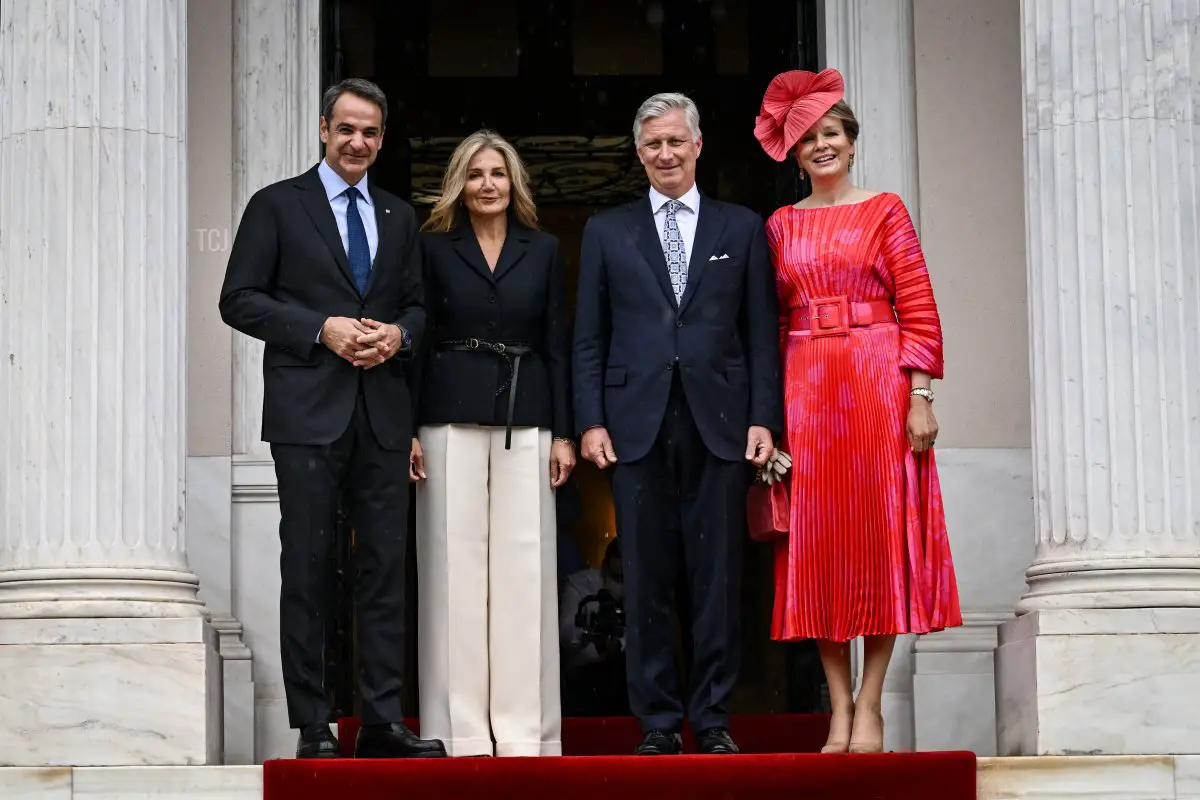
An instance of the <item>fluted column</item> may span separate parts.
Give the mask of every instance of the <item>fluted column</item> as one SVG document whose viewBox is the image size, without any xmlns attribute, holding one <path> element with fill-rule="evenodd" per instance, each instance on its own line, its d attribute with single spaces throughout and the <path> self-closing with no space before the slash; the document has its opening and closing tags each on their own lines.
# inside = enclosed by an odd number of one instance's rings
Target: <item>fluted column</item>
<svg viewBox="0 0 1200 800">
<path fill-rule="evenodd" d="M 319 121 L 321 92 L 321 0 L 232 0 L 233 26 L 232 122 L 233 126 L 233 221 L 236 226 L 250 197 L 264 186 L 299 174 L 315 165 L 320 157 Z M 263 393 L 262 342 L 234 331 L 233 336 L 232 476 L 231 550 L 242 563 L 278 563 L 279 537 L 263 537 L 263 530 L 277 530 L 279 519 L 278 494 L 269 446 L 261 441 Z M 278 571 L 266 576 L 252 570 L 234 569 L 233 612 L 244 627 L 244 640 L 253 650 L 255 761 L 294 754 L 295 733 L 289 726 L 280 652 L 278 614 L 261 612 L 278 606 L 280 588 Z"/>
<path fill-rule="evenodd" d="M 820 9 L 824 37 L 823 66 L 839 69 L 845 79 L 847 103 L 851 105 L 863 126 L 862 137 L 857 144 L 852 178 L 861 186 L 898 193 L 905 202 L 918 230 L 920 213 L 917 147 L 916 86 L 912 0 L 825 0 Z"/>
<path fill-rule="evenodd" d="M 187 569 L 183 532 L 185 210 L 185 3 L 181 0 L 124 3 L 72 0 L 41 3 L 16 1 L 0 5 L 0 199 L 3 311 L 0 315 L 0 428 L 4 433 L 0 507 L 4 546 L 0 554 L 0 617 L 193 616 L 201 614 L 196 577 Z"/>
<path fill-rule="evenodd" d="M 320 110 L 320 0 L 234 0 L 233 68 L 234 194 L 235 225 L 252 194 L 267 185 L 299 174 L 315 165 L 320 157 L 318 126 Z M 261 441 L 261 416 L 263 399 L 262 342 L 234 331 L 233 454 L 270 461 L 270 447 Z"/>
<path fill-rule="evenodd" d="M 827 0 L 818 8 L 824 37 L 823 66 L 839 69 L 845 80 L 847 103 L 851 105 L 863 128 L 857 145 L 852 177 L 857 185 L 880 191 L 893 191 L 901 196 L 919 230 L 920 210 L 917 155 L 916 82 L 914 56 L 912 0 Z M 904 751 L 914 749 L 914 636 L 904 635 L 897 642 L 884 687 L 883 710 L 889 723 L 885 730 L 887 749 Z M 862 664 L 861 642 L 852 651 L 857 666 Z"/>
<path fill-rule="evenodd" d="M 996 659 L 998 743 L 1001 755 L 1200 753 L 1195 676 L 1200 669 L 1200 294 L 1196 102 L 1200 92 L 1200 3 L 1189 0 L 1023 0 L 1027 231 L 1034 438 L 1036 552 L 1017 619 L 1002 625 Z"/>
<path fill-rule="evenodd" d="M 183 521 L 185 356 L 186 0 L 6 0 L 0 6 L 0 459 L 0 741 L 5 765 L 154 765 L 211 763 L 219 757 L 220 685 L 215 643 L 186 560 Z"/>
<path fill-rule="evenodd" d="M 1036 557 L 1027 574 L 1029 590 L 1017 609 L 1200 606 L 1200 214 L 1200 148 L 1195 113 L 1200 94 L 1200 5 L 1176 0 L 1026 0 L 1023 5 L 1028 256 L 1035 471 Z"/>
</svg>

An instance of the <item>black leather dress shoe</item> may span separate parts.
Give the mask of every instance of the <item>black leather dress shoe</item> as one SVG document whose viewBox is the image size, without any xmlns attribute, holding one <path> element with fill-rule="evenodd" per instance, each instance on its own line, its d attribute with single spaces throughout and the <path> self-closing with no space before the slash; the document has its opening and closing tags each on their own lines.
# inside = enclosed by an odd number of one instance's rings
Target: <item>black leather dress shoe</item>
<svg viewBox="0 0 1200 800">
<path fill-rule="evenodd" d="M 316 723 L 301 727 L 296 753 L 296 758 L 340 758 L 340 749 L 338 741 L 334 736 L 328 724 L 322 723 Z"/>
<path fill-rule="evenodd" d="M 355 752 L 355 758 L 441 758 L 447 755 L 443 741 L 436 739 L 421 739 L 401 722 L 376 725 L 363 725 L 359 730 Z"/>
<path fill-rule="evenodd" d="M 700 752 L 704 754 L 739 754 L 739 749 L 731 737 L 728 729 L 721 727 L 715 727 L 703 731 L 698 734 Z"/>
<path fill-rule="evenodd" d="M 679 734 L 660 730 L 651 730 L 646 734 L 644 739 L 635 750 L 635 755 L 675 755 L 682 753 L 682 742 Z"/>
</svg>

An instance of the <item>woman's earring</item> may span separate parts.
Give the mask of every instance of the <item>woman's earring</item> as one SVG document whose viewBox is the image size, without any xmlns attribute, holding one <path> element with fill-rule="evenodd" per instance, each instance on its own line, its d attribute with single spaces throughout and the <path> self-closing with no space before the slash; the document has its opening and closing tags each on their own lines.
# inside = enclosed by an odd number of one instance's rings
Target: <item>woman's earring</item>
<svg viewBox="0 0 1200 800">
<path fill-rule="evenodd" d="M 798 168 L 799 178 L 801 180 L 805 180 L 807 176 L 803 168 Z"/>
<path fill-rule="evenodd" d="M 849 157 L 848 172 L 852 170 L 854 163 L 855 158 L 855 154 L 851 153 Z"/>
</svg>

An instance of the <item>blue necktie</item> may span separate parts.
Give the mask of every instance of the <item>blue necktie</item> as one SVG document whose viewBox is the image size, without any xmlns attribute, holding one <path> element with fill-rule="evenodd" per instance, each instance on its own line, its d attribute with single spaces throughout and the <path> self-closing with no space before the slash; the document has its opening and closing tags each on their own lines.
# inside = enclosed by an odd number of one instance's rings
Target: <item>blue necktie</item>
<svg viewBox="0 0 1200 800">
<path fill-rule="evenodd" d="M 688 278 L 688 265 L 686 249 L 679 227 L 676 214 L 680 209 L 684 208 L 684 204 L 677 200 L 670 200 L 666 205 L 666 210 L 664 230 L 664 255 L 668 268 L 671 282 L 677 303 L 681 300 Z"/>
<path fill-rule="evenodd" d="M 371 267 L 370 249 L 364 224 L 360 216 L 356 200 L 362 195 L 356 187 L 350 187 L 343 193 L 348 200 L 347 212 L 348 260 L 351 271 L 360 293 L 365 294 Z"/>
</svg>

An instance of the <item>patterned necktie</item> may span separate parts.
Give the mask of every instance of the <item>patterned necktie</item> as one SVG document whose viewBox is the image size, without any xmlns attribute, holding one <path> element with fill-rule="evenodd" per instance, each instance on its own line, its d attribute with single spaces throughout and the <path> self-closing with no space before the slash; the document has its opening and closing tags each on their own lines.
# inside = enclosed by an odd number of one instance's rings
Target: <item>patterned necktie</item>
<svg viewBox="0 0 1200 800">
<path fill-rule="evenodd" d="M 686 250 L 678 224 L 676 213 L 685 206 L 680 200 L 671 200 L 665 204 L 666 212 L 664 230 L 664 255 L 667 264 L 676 301 L 680 302 L 683 293 L 686 286 L 688 275 L 688 263 Z"/>
<path fill-rule="evenodd" d="M 365 294 L 367 284 L 371 269 L 371 260 L 369 244 L 364 224 L 358 210 L 357 199 L 362 195 L 356 187 L 350 187 L 343 193 L 348 200 L 347 213 L 347 224 L 348 244 L 347 253 L 349 264 L 360 294 Z"/>
</svg>

